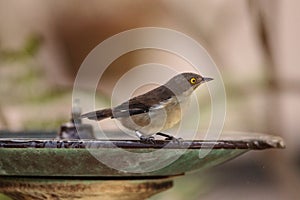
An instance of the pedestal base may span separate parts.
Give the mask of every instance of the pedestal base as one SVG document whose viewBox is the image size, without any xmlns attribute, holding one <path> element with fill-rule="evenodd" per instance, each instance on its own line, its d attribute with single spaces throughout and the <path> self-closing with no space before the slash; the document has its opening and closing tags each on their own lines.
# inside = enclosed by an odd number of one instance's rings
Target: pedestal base
<svg viewBox="0 0 300 200">
<path fill-rule="evenodd" d="M 8 178 L 0 177 L 0 192 L 15 200 L 45 200 L 43 199 L 52 200 L 69 200 L 73 199 L 96 200 L 102 199 L 107 200 L 139 200 L 148 198 L 156 194 L 166 190 L 172 187 L 173 183 L 172 179 L 166 179 L 134 180 L 71 180 L 49 179 L 23 178 Z"/>
</svg>

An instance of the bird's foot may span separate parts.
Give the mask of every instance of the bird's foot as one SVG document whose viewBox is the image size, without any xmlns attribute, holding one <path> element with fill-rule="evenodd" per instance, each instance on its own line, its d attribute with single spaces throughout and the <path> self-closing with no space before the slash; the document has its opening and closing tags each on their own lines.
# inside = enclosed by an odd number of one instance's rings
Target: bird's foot
<svg viewBox="0 0 300 200">
<path fill-rule="evenodd" d="M 152 136 L 146 137 L 148 136 L 142 136 L 140 137 L 139 137 L 141 142 L 148 144 L 155 144 L 156 142 L 155 143 L 155 138 Z"/>
<path fill-rule="evenodd" d="M 164 140 L 169 140 L 173 143 L 178 144 L 182 144 L 183 140 L 184 142 L 183 138 L 178 138 L 171 136 L 173 137 L 167 138 Z"/>
<path fill-rule="evenodd" d="M 183 138 L 177 138 L 173 136 L 163 133 L 159 132 L 160 133 L 156 133 L 156 135 L 160 135 L 161 136 L 166 137 L 165 140 L 172 141 L 174 143 L 180 144 L 184 141 Z"/>
<path fill-rule="evenodd" d="M 138 138 L 139 138 L 141 142 L 148 144 L 155 144 L 155 138 L 152 136 L 146 136 L 142 135 L 139 131 L 136 131 L 136 134 Z"/>
</svg>

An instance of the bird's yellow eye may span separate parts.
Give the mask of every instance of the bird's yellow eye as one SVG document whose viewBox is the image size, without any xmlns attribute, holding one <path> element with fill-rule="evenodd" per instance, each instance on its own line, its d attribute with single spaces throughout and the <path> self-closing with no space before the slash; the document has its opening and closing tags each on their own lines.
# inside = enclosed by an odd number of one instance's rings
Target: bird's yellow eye
<svg viewBox="0 0 300 200">
<path fill-rule="evenodd" d="M 195 79 L 194 77 L 190 79 L 190 83 L 193 84 L 197 83 L 196 82 L 196 77 Z"/>
</svg>

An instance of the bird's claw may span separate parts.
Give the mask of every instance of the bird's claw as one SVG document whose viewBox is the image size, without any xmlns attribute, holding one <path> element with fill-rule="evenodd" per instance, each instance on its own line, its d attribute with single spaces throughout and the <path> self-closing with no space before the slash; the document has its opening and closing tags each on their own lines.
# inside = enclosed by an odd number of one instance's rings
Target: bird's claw
<svg viewBox="0 0 300 200">
<path fill-rule="evenodd" d="M 184 140 L 181 138 L 177 138 L 173 136 L 163 133 L 160 132 L 155 135 L 159 135 L 165 137 L 166 137 L 165 140 L 170 141 L 173 143 L 181 144 Z"/>
<path fill-rule="evenodd" d="M 183 138 L 178 138 L 171 136 L 169 137 L 168 137 L 164 140 L 172 141 L 170 142 L 180 144 L 184 141 Z"/>
<path fill-rule="evenodd" d="M 141 142 L 148 144 L 155 144 L 156 142 L 155 143 L 155 138 L 153 136 L 145 137 L 147 136 L 142 136 L 140 137 L 139 137 Z"/>
</svg>

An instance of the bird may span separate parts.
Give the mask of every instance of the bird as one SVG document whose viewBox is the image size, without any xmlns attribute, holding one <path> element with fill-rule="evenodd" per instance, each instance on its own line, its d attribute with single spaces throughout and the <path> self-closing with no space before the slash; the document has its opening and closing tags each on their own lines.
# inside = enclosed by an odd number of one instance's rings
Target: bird
<svg viewBox="0 0 300 200">
<path fill-rule="evenodd" d="M 164 84 L 138 96 L 136 96 L 115 107 L 98 110 L 86 113 L 81 115 L 80 118 L 85 118 L 99 121 L 108 118 L 115 119 L 119 121 L 121 125 L 130 130 L 135 132 L 136 136 L 140 139 L 140 141 L 153 143 L 155 140 L 154 136 L 159 135 L 167 138 L 166 140 L 178 141 L 183 138 L 175 138 L 175 137 L 161 132 L 173 127 L 181 121 L 182 117 L 182 112 L 189 104 L 193 92 L 202 84 L 214 79 L 212 78 L 204 77 L 199 74 L 191 72 L 185 72 L 176 75 Z"/>
</svg>

